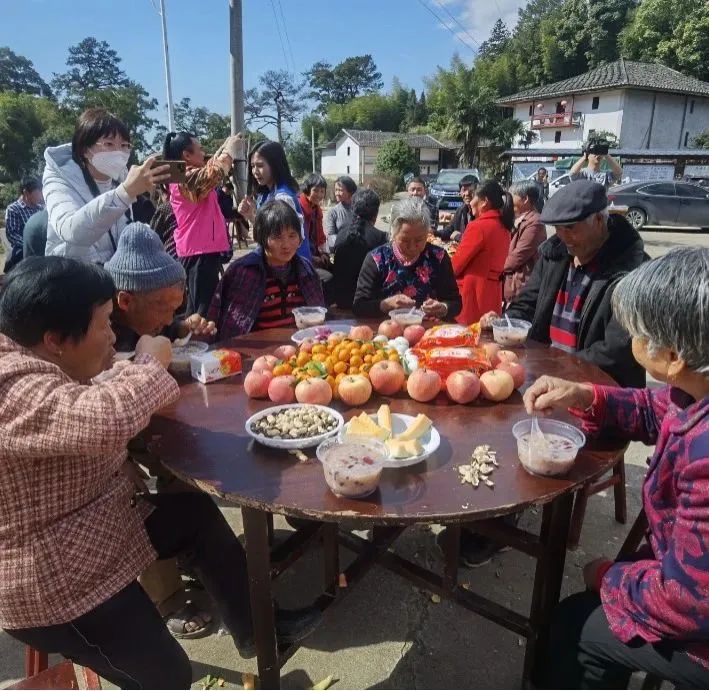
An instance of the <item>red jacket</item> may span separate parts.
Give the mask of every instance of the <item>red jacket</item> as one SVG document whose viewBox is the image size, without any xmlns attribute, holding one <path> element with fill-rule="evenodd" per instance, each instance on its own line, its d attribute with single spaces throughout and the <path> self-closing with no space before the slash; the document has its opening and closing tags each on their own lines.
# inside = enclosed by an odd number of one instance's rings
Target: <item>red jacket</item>
<svg viewBox="0 0 709 691">
<path fill-rule="evenodd" d="M 314 254 L 316 250 L 326 244 L 326 238 L 323 226 L 323 214 L 321 206 L 312 206 L 309 200 L 305 194 L 301 193 L 299 199 L 303 213 L 305 235 L 309 241 Z"/>
<path fill-rule="evenodd" d="M 501 276 L 510 245 L 510 233 L 501 222 L 501 214 L 497 209 L 484 212 L 467 226 L 458 250 L 452 258 L 453 269 L 458 283 L 463 305 L 457 321 L 462 324 L 470 324 L 478 321 L 482 315 L 490 311 L 500 312 L 502 304 L 502 289 Z"/>
<path fill-rule="evenodd" d="M 512 232 L 509 253 L 504 266 L 504 299 L 509 302 L 517 296 L 526 283 L 539 257 L 539 247 L 547 238 L 545 225 L 540 221 L 540 214 L 536 211 L 529 211 L 516 218 L 515 227 Z"/>
</svg>

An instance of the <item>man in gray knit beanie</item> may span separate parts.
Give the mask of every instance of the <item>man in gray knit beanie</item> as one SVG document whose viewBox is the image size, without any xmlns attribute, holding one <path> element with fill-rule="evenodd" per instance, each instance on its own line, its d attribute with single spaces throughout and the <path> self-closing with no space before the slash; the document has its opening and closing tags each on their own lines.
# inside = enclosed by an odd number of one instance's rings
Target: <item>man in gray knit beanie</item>
<svg viewBox="0 0 709 691">
<path fill-rule="evenodd" d="M 126 226 L 120 236 L 115 255 L 103 266 L 113 278 L 116 288 L 115 308 L 112 317 L 112 325 L 117 338 L 116 351 L 133 351 L 140 336 L 162 334 L 173 340 L 192 332 L 198 336 L 210 336 L 217 332 L 213 322 L 208 322 L 197 314 L 181 319 L 175 319 L 175 313 L 183 303 L 186 277 L 185 271 L 181 264 L 166 252 L 158 235 L 147 224 L 135 222 Z"/>
</svg>

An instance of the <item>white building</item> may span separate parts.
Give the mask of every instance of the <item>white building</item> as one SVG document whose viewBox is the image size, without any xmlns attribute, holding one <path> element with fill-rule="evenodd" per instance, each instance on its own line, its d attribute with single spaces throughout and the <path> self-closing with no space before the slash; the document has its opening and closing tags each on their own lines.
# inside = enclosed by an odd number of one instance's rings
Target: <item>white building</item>
<svg viewBox="0 0 709 691">
<path fill-rule="evenodd" d="M 614 153 L 627 161 L 643 159 L 643 163 L 664 163 L 668 173 L 677 173 L 675 168 L 679 161 L 709 156 L 709 151 L 692 150 L 692 138 L 709 128 L 709 83 L 686 76 L 663 65 L 620 59 L 583 74 L 551 84 L 522 91 L 499 100 L 499 104 L 513 109 L 515 116 L 538 136 L 525 148 L 520 140 L 508 154 L 515 160 L 553 161 L 558 156 L 580 154 L 582 143 L 595 133 L 603 131 L 613 133 L 619 139 L 619 147 Z"/>
<path fill-rule="evenodd" d="M 373 175 L 378 152 L 383 144 L 393 139 L 404 139 L 409 146 L 414 149 L 419 160 L 420 173 L 424 175 L 435 175 L 440 168 L 448 166 L 450 161 L 455 161 L 454 146 L 447 142 L 442 142 L 430 135 L 410 134 L 366 130 L 342 129 L 337 136 L 322 148 L 321 171 L 322 175 L 330 176 L 349 175 L 358 183 L 364 182 L 366 176 Z"/>
</svg>

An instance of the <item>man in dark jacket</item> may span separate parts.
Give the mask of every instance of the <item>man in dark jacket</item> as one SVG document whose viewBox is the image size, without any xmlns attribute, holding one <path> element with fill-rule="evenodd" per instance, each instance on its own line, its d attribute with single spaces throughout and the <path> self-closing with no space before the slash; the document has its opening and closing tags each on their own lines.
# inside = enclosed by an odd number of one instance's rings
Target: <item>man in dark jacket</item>
<svg viewBox="0 0 709 691">
<path fill-rule="evenodd" d="M 479 182 L 478 178 L 473 175 L 465 175 L 459 182 L 459 192 L 463 203 L 455 211 L 452 221 L 440 230 L 434 228 L 433 232 L 436 236 L 445 241 L 460 241 L 467 225 L 475 218 L 469 206 L 472 200 Z"/>
<path fill-rule="evenodd" d="M 546 205 L 541 215 L 541 222 L 555 226 L 557 233 L 540 247 L 540 258 L 523 290 L 510 304 L 506 312 L 510 318 L 524 319 L 533 323 L 528 338 L 552 345 L 591 362 L 601 368 L 623 386 L 641 387 L 645 385 L 645 372 L 632 356 L 630 335 L 614 320 L 611 309 L 611 295 L 618 280 L 646 260 L 642 238 L 622 216 L 608 216 L 606 194 L 603 186 L 591 181 L 584 180 L 570 183 L 555 194 Z M 484 328 L 493 315 L 487 314 L 480 320 Z"/>
</svg>

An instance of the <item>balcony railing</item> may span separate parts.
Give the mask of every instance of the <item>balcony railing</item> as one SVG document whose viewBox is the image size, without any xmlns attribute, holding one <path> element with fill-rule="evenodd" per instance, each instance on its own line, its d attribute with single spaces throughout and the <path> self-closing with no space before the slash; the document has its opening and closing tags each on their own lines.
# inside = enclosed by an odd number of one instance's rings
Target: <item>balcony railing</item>
<svg viewBox="0 0 709 691">
<path fill-rule="evenodd" d="M 583 117 L 582 112 L 575 112 L 571 113 L 567 113 L 549 114 L 534 116 L 531 121 L 531 129 L 574 127 L 581 126 Z"/>
</svg>

